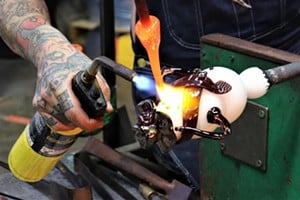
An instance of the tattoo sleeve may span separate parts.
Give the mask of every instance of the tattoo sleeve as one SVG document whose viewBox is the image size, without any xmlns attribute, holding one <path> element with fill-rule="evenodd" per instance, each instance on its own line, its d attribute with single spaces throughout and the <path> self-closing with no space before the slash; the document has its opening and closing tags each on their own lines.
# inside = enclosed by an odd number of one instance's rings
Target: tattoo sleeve
<svg viewBox="0 0 300 200">
<path fill-rule="evenodd" d="M 38 70 L 37 78 L 38 82 L 35 95 L 36 100 L 34 106 L 43 109 L 43 105 L 39 103 L 46 99 L 52 99 L 54 94 L 58 100 L 58 105 L 50 105 L 54 111 L 58 109 L 63 112 L 61 114 L 73 106 L 69 104 L 68 95 L 60 96 L 60 94 L 65 94 L 66 88 L 61 86 L 63 85 L 63 81 L 70 72 L 84 68 L 90 63 L 90 59 L 86 56 L 76 50 L 62 33 L 49 24 L 50 22 L 47 7 L 43 0 L 0 0 L 0 34 L 2 38 L 13 51 L 24 58 L 31 61 L 36 66 Z"/>
<path fill-rule="evenodd" d="M 48 24 L 50 23 L 47 9 L 44 1 L 36 0 L 0 0 L 0 27 L 1 25 L 0 33 L 2 38 L 7 44 L 10 48 L 18 54 L 24 57 L 26 56 L 31 40 L 32 35 L 30 33 L 34 32 L 36 28 L 44 24 Z"/>
<path fill-rule="evenodd" d="M 52 63 L 50 62 L 55 60 L 61 63 L 65 60 L 69 59 L 69 56 L 73 56 L 76 52 L 69 42 L 60 32 L 50 25 L 50 22 L 47 7 L 43 0 L 0 0 L 0 34 L 2 38 L 11 49 L 19 55 L 33 62 L 38 67 L 44 68 L 42 71 L 47 69 Z"/>
</svg>

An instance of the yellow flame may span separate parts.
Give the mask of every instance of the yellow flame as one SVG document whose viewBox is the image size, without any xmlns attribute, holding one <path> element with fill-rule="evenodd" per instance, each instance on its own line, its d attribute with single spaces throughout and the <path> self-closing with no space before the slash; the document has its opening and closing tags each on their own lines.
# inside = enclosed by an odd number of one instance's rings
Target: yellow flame
<svg viewBox="0 0 300 200">
<path fill-rule="evenodd" d="M 160 106 L 164 108 L 163 111 L 171 117 L 172 115 L 176 115 L 180 114 L 181 117 L 182 115 L 182 119 L 188 119 L 193 117 L 198 114 L 199 105 L 200 97 L 200 90 L 197 88 L 190 87 L 190 88 L 179 87 L 175 87 L 170 85 L 165 84 L 163 85 L 165 86 L 161 87 L 155 86 L 157 87 L 158 95 L 160 99 Z"/>
<path fill-rule="evenodd" d="M 183 88 L 179 87 L 174 87 L 170 85 L 166 84 L 165 84 L 161 87 L 160 87 L 157 85 L 156 85 L 159 98 L 160 98 L 160 103 L 161 103 L 168 107 L 172 108 L 176 108 L 178 109 L 182 107 L 183 93 Z"/>
</svg>

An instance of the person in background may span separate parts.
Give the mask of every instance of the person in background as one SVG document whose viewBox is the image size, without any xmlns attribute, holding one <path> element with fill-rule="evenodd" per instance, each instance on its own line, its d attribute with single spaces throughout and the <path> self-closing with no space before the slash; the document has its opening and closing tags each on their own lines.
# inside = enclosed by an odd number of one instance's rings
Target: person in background
<svg viewBox="0 0 300 200">
<path fill-rule="evenodd" d="M 75 48 L 66 38 L 62 33 L 51 25 L 47 6 L 43 0 L 5 0 L 0 2 L 0 35 L 10 49 L 20 56 L 32 62 L 37 67 L 37 76 L 35 92 L 33 100 L 33 105 L 43 116 L 49 125 L 56 130 L 62 131 L 67 130 L 71 130 L 77 127 L 85 130 L 90 131 L 103 126 L 103 122 L 102 118 L 92 119 L 83 111 L 78 100 L 72 91 L 71 82 L 74 75 L 79 71 L 84 69 L 91 64 L 91 60 L 84 54 Z M 106 112 L 111 112 L 113 108 L 110 103 L 110 90 L 104 78 L 98 72 L 97 79 L 107 102 Z"/>
<path fill-rule="evenodd" d="M 293 53 L 300 54 L 300 1 L 288 0 L 267 0 L 263 1 L 251 0 L 213 0 L 209 1 L 199 0 L 164 0 L 158 1 L 150 0 L 146 0 L 150 15 L 154 15 L 160 20 L 161 34 L 161 39 L 159 51 L 161 66 L 168 67 L 177 67 L 185 69 L 201 68 L 200 63 L 200 38 L 204 35 L 212 33 L 221 33 L 253 42 L 288 51 Z M 202 140 L 188 140 L 188 141 L 178 144 L 168 153 L 161 153 L 158 148 L 154 148 L 154 154 L 158 161 L 167 168 L 184 177 L 190 185 L 195 188 L 199 188 L 200 181 L 199 156 L 199 142 Z M 144 64 L 149 63 L 146 51 L 132 30 L 132 43 L 135 56 L 134 70 L 138 73 L 153 79 L 150 66 Z M 135 104 L 145 99 L 152 99 L 156 101 L 155 85 L 153 89 L 146 92 L 134 87 L 132 91 Z M 138 20 L 138 16 L 134 15 L 133 23 Z"/>
</svg>

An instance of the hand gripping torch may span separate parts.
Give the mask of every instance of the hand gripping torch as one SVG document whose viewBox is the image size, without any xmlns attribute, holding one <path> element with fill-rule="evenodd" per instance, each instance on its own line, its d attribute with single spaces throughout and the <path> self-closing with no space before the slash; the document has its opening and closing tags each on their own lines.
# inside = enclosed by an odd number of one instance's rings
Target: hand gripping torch
<svg viewBox="0 0 300 200">
<path fill-rule="evenodd" d="M 36 112 L 30 122 L 25 128 L 20 136 L 10 151 L 8 159 L 9 167 L 14 176 L 23 181 L 30 182 L 36 182 L 44 178 L 53 168 L 64 154 L 76 140 L 78 136 L 82 131 L 79 127 L 69 131 L 57 131 L 50 128 L 39 112 Z M 106 109 L 107 104 L 100 88 L 96 80 L 96 75 L 98 72 L 100 65 L 108 68 L 122 76 L 128 79 L 133 78 L 134 74 L 130 71 L 126 71 L 126 67 L 121 66 L 104 57 L 100 57 L 93 60 L 90 66 L 75 75 L 72 80 L 72 89 L 80 102 L 83 109 L 89 117 L 96 118 L 103 115 Z"/>
<path fill-rule="evenodd" d="M 96 75 L 100 67 L 104 67 L 120 76 L 129 81 L 133 81 L 133 78 L 137 75 L 134 71 L 122 65 L 115 62 L 107 57 L 103 56 L 99 56 L 93 60 L 90 66 L 86 70 L 78 72 L 73 79 L 72 84 L 73 90 L 80 102 L 82 107 L 91 118 L 95 118 L 103 115 L 105 111 L 107 105 L 105 99 L 101 90 L 96 80 Z"/>
<path fill-rule="evenodd" d="M 100 63 L 99 65 L 98 59 L 94 59 L 90 66 L 85 70 L 78 72 L 74 77 L 72 81 L 72 88 L 76 96 L 80 102 L 83 109 L 88 115 L 88 116 L 92 118 L 96 118 L 103 115 L 105 111 L 107 105 L 104 97 L 99 85 L 98 84 L 96 80 L 96 75 L 99 69 Z"/>
</svg>

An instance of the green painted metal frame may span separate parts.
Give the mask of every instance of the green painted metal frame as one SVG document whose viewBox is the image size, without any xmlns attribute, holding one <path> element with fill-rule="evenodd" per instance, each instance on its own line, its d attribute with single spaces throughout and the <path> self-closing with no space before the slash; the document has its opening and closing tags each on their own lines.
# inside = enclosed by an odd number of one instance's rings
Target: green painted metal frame
<svg viewBox="0 0 300 200">
<path fill-rule="evenodd" d="M 266 95 L 254 101 L 259 104 L 269 108 L 269 113 L 267 147 L 267 168 L 264 172 L 257 169 L 229 156 L 222 155 L 220 147 L 220 141 L 205 139 L 202 140 L 200 151 L 201 181 L 201 199 L 239 199 L 247 200 L 262 199 L 266 200 L 270 199 L 300 199 L 300 104 L 300 77 L 272 86 Z M 239 73 L 245 69 L 254 66 L 258 66 L 264 70 L 269 68 L 296 61 L 300 61 L 300 56 L 267 47 L 242 40 L 218 34 L 214 34 L 201 37 L 201 64 L 202 68 L 214 66 L 222 66 L 230 68 Z M 257 148 L 253 145 L 253 149 Z"/>
</svg>

